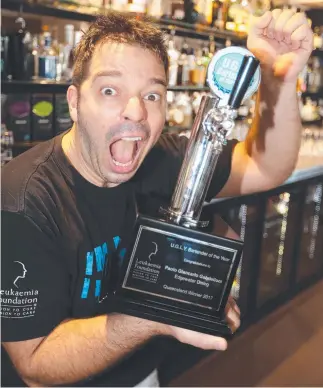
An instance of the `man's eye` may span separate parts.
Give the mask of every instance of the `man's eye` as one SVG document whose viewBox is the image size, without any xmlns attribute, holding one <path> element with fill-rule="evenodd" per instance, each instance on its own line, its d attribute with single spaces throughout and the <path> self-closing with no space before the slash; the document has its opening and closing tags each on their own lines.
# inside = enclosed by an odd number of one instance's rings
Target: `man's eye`
<svg viewBox="0 0 323 388">
<path fill-rule="evenodd" d="M 160 100 L 160 95 L 156 93 L 151 93 L 147 95 L 143 98 L 146 100 L 154 102 Z"/>
<path fill-rule="evenodd" d="M 116 90 L 112 88 L 105 88 L 101 89 L 101 91 L 102 95 L 107 96 L 111 96 L 116 95 Z"/>
</svg>

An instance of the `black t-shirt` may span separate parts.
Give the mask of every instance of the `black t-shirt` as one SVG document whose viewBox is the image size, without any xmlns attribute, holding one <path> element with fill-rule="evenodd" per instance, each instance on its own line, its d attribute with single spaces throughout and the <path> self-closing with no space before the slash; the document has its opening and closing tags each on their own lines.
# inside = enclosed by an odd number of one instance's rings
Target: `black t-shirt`
<svg viewBox="0 0 323 388">
<path fill-rule="evenodd" d="M 100 314 L 99 305 L 103 274 L 109 260 L 124 256 L 135 219 L 137 203 L 142 213 L 155 215 L 160 205 L 169 203 L 180 170 L 188 140 L 184 137 L 164 134 L 147 156 L 134 178 L 114 188 L 103 188 L 92 185 L 77 172 L 64 155 L 61 145 L 62 135 L 35 147 L 14 159 L 2 169 L 2 234 L 1 307 L 2 341 L 21 341 L 46 336 L 65 319 L 92 317 Z M 167 339 L 155 338 L 113 368 L 76 385 L 103 386 L 133 386 L 142 380 L 159 364 L 167 349 Z M 224 185 L 230 173 L 233 142 L 229 142 L 219 159 L 207 197 L 214 197 Z M 2 360 L 2 385 L 23 385 L 5 354 Z"/>
</svg>

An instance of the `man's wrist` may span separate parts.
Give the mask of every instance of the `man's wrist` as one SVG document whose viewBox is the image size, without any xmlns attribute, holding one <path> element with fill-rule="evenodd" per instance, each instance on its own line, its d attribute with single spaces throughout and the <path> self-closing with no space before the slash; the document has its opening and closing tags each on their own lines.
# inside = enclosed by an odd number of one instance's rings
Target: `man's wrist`
<svg viewBox="0 0 323 388">
<path fill-rule="evenodd" d="M 272 68 L 267 68 L 269 67 L 262 66 L 261 69 L 261 84 L 265 84 L 266 88 L 271 89 L 277 88 L 278 87 L 279 89 L 286 88 L 290 88 L 295 90 L 296 91 L 297 82 L 297 78 L 287 80 L 282 77 L 275 75 L 275 74 Z"/>
<path fill-rule="evenodd" d="M 143 341 L 145 338 L 163 335 L 169 335 L 168 325 L 163 324 L 158 322 L 132 316 L 123 314 L 109 314 L 107 321 L 110 325 L 110 329 L 122 331 L 126 332 L 131 330 L 135 336 L 139 338 L 141 336 Z"/>
</svg>

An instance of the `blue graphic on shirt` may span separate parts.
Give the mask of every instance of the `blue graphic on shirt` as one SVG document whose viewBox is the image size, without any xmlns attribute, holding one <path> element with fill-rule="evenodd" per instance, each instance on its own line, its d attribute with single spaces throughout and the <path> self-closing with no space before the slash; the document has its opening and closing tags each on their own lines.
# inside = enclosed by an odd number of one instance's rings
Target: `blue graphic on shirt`
<svg viewBox="0 0 323 388">
<path fill-rule="evenodd" d="M 88 278 L 84 278 L 83 288 L 82 291 L 81 298 L 83 299 L 87 298 L 90 284 L 90 279 Z"/>
<path fill-rule="evenodd" d="M 104 267 L 106 263 L 105 262 L 108 252 L 108 250 L 107 243 L 105 243 L 101 246 L 99 246 L 95 248 L 94 249 L 95 254 L 97 271 L 100 272 L 102 272 Z"/>
<path fill-rule="evenodd" d="M 107 267 L 110 252 L 108 248 L 108 243 L 106 242 L 101 245 L 95 247 L 93 251 L 87 252 L 86 256 L 85 277 L 83 283 L 83 287 L 81 293 L 81 299 L 88 299 L 89 293 L 91 283 L 91 279 L 94 270 L 95 274 L 103 272 Z M 101 290 L 101 280 L 95 280 L 94 296 L 99 298 Z M 118 236 L 114 236 L 113 239 L 114 250 L 111 251 L 112 254 L 118 247 L 122 239 Z M 118 256 L 120 260 L 119 264 L 121 265 L 126 253 L 126 248 L 122 248 L 119 253 Z"/>
<path fill-rule="evenodd" d="M 94 252 L 87 252 L 87 258 L 86 271 L 86 275 L 92 275 L 93 267 L 93 260 Z"/>
<path fill-rule="evenodd" d="M 126 253 L 126 248 L 122 248 L 119 254 L 119 258 L 121 259 L 120 262 L 122 262 Z"/>
<path fill-rule="evenodd" d="M 99 297 L 100 296 L 101 286 L 101 280 L 96 280 L 95 293 L 95 297 Z"/>
<path fill-rule="evenodd" d="M 113 237 L 113 238 L 115 249 L 117 249 L 120 241 L 121 240 L 119 236 L 117 236 Z"/>
</svg>

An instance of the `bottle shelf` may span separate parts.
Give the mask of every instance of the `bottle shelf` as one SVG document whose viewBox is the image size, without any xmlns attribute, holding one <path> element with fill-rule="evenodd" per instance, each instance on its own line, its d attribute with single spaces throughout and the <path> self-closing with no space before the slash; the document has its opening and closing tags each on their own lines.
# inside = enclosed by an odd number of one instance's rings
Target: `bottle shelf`
<svg viewBox="0 0 323 388">
<path fill-rule="evenodd" d="M 237 45 L 246 45 L 247 38 L 246 34 L 239 34 L 231 31 L 215 29 L 204 25 L 195 25 L 176 20 L 161 19 L 161 20 L 156 21 L 157 26 L 163 30 L 170 33 L 173 29 L 176 31 L 175 35 L 183 37 L 187 37 L 206 40 L 209 40 L 211 36 L 216 40 L 225 41 L 229 39 Z"/>
<path fill-rule="evenodd" d="M 303 92 L 302 94 L 302 98 L 306 98 L 309 97 L 314 100 L 316 100 L 322 98 L 323 100 L 323 88 L 322 88 L 317 92 Z"/>
<path fill-rule="evenodd" d="M 24 81 L 14 80 L 12 81 L 2 81 L 2 93 L 6 94 L 13 93 L 65 93 L 70 84 L 70 83 L 56 81 L 38 80 Z M 168 87 L 168 91 L 187 91 L 192 92 L 196 91 L 198 92 L 209 91 L 209 87 L 202 87 L 191 85 L 185 86 L 174 86 Z"/>
<path fill-rule="evenodd" d="M 70 84 L 65 82 L 51 81 L 42 81 L 38 80 L 32 81 L 24 81 L 14 80 L 12 81 L 2 81 L 1 83 L 2 89 L 2 93 L 6 94 L 13 93 L 11 94 L 19 93 L 23 94 L 36 93 L 53 93 L 57 94 L 62 93 L 66 93 L 67 89 Z"/>
<path fill-rule="evenodd" d="M 312 52 L 312 56 L 316 56 L 322 58 L 323 60 L 323 49 L 314 49 Z"/>
<path fill-rule="evenodd" d="M 323 123 L 323 118 L 321 117 L 316 120 L 310 121 L 306 121 L 302 120 L 302 124 L 303 128 L 305 128 L 311 126 L 321 127 Z"/>
<path fill-rule="evenodd" d="M 246 35 L 224 30 L 219 30 L 203 25 L 195 25 L 172 19 L 163 19 L 157 20 L 156 18 L 155 24 L 161 29 L 167 32 L 176 31 L 176 35 L 179 36 L 199 39 L 208 40 L 212 36 L 216 39 L 223 41 L 229 39 L 236 44 L 246 45 Z M 39 15 L 71 20 L 89 22 L 93 21 L 96 15 L 94 14 L 81 13 L 76 11 L 62 8 L 53 7 L 46 5 L 32 3 L 31 1 L 25 0 L 2 0 L 1 7 L 2 9 L 36 15 Z M 99 8 L 97 14 L 100 14 Z"/>
<path fill-rule="evenodd" d="M 76 12 L 71 10 L 63 9 L 58 8 L 40 4 L 35 4 L 30 1 L 26 0 L 2 0 L 1 4 L 1 8 L 7 10 L 19 12 L 28 13 L 35 15 L 54 17 L 71 20 L 78 21 L 90 22 L 94 19 L 94 15 Z"/>
</svg>

